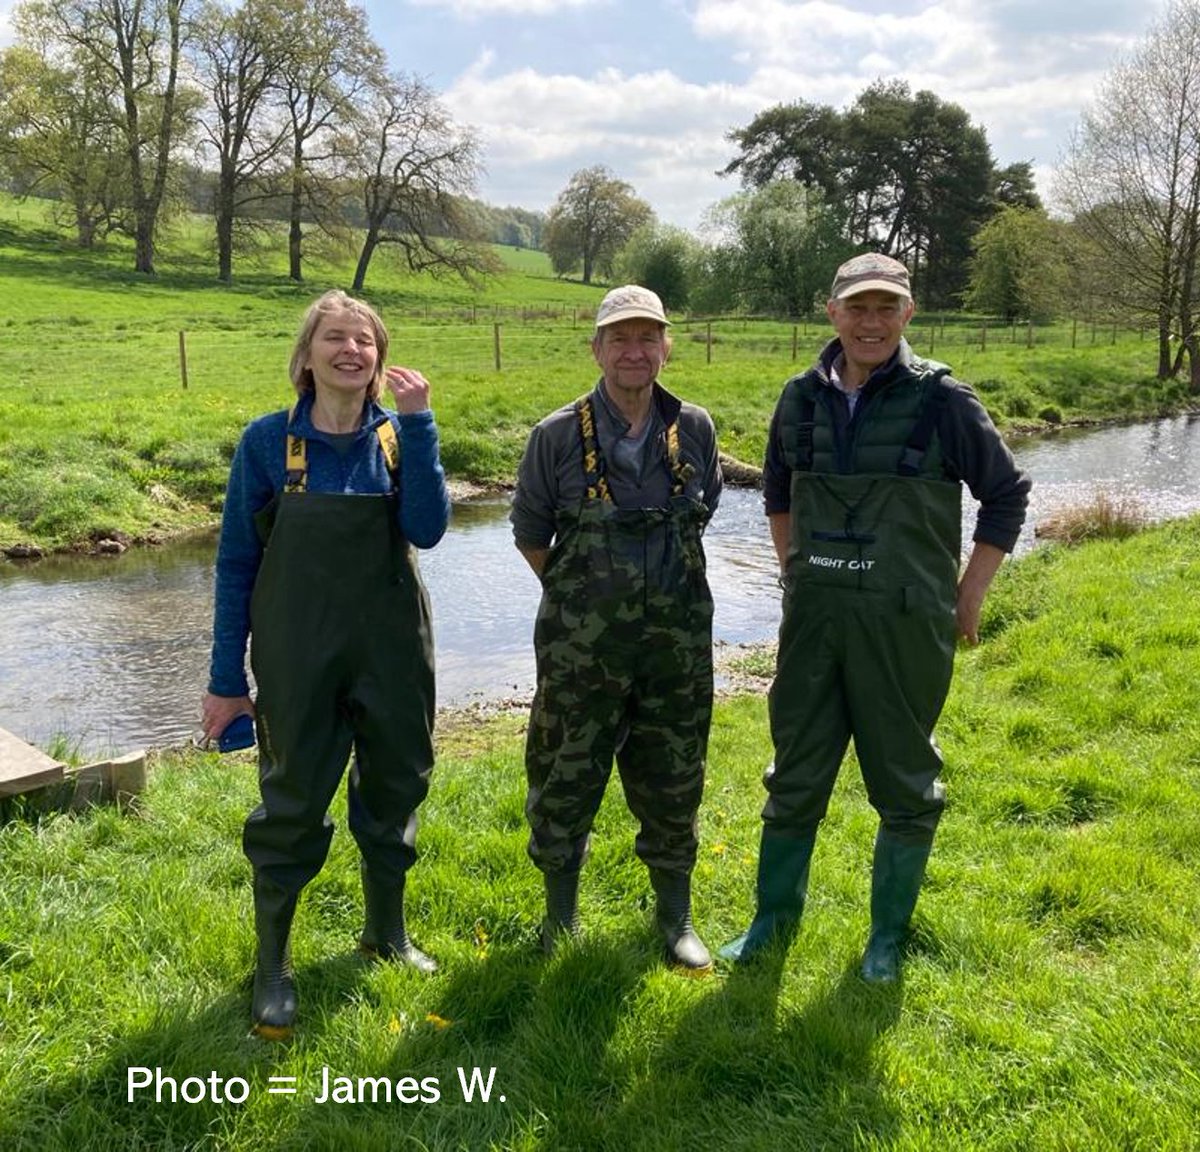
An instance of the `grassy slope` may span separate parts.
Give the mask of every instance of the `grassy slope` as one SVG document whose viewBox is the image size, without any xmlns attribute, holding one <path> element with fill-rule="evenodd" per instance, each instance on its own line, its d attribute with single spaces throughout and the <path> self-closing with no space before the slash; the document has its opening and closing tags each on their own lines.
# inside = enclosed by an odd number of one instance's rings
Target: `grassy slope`
<svg viewBox="0 0 1200 1152">
<path fill-rule="evenodd" d="M 96 253 L 80 253 L 47 221 L 43 206 L 0 199 L 0 295 L 7 303 L 0 325 L 0 548 L 23 542 L 61 548 L 116 531 L 147 539 L 213 521 L 220 506 L 230 455 L 247 420 L 291 401 L 286 366 L 302 310 L 319 291 L 349 282 L 350 258 L 309 261 L 307 284 L 295 285 L 284 276 L 281 244 L 268 245 L 259 259 L 238 261 L 234 286 L 215 285 L 207 224 L 191 219 L 163 237 L 158 276 L 150 282 L 131 273 L 129 251 L 118 242 Z M 543 253 L 503 251 L 511 272 L 476 292 L 457 282 L 410 276 L 381 257 L 372 267 L 365 295 L 380 308 L 392 331 L 394 360 L 422 366 L 432 380 L 446 468 L 455 479 L 502 485 L 511 480 L 529 427 L 546 411 L 583 391 L 592 382 L 588 318 L 603 290 L 553 279 Z M 992 333 L 982 353 L 972 323 L 919 317 L 909 334 L 918 350 L 952 363 L 961 377 L 975 383 L 1001 425 L 1145 415 L 1178 407 L 1187 401 L 1179 386 L 1155 383 L 1151 341 L 1127 333 L 1113 346 L 1081 333 L 1079 349 L 1069 349 L 1069 327 L 1042 333 L 1040 346 L 1027 350 L 1021 333 Z M 769 416 L 783 379 L 808 363 L 828 334 L 826 325 L 728 321 L 714 325 L 711 345 L 704 324 L 681 321 L 675 325 L 675 351 L 664 380 L 681 394 L 711 409 L 724 450 L 745 461 L 761 461 Z M 181 387 L 179 332 L 186 332 L 188 388 Z M 496 322 L 500 324 L 501 372 L 494 366 Z"/>
<path fill-rule="evenodd" d="M 1147 1149 L 1197 1149 L 1196 1102 L 1200 1097 L 1200 927 L 1200 720 L 1192 703 L 1200 668 L 1200 520 L 1158 527 L 1127 542 L 1041 550 L 1002 572 L 985 614 L 985 645 L 964 653 L 940 731 L 950 802 L 917 916 L 915 944 L 901 988 L 866 989 L 855 976 L 866 927 L 869 852 L 875 824 L 852 762 L 846 766 L 817 847 L 808 913 L 793 949 L 753 971 L 691 982 L 663 970 L 649 923 L 647 877 L 630 853 L 634 828 L 614 784 L 605 801 L 583 887 L 585 941 L 544 962 L 534 944 L 541 886 L 524 853 L 520 716 L 444 731 L 410 890 L 413 933 L 444 965 L 436 978 L 361 966 L 350 952 L 360 920 L 356 857 L 340 802 L 332 857 L 301 903 L 295 947 L 302 998 L 302 1030 L 289 1048 L 245 1038 L 252 945 L 248 868 L 238 849 L 241 822 L 256 798 L 252 759 L 170 752 L 155 762 L 141 812 L 14 820 L 0 828 L 0 1148 L 17 1149 L 614 1149 Z M 738 697 L 716 710 L 696 881 L 697 924 L 713 946 L 735 933 L 750 916 L 762 768 L 770 756 L 762 697 Z M 159 1066 L 168 1076 L 243 1076 L 251 1087 L 245 1105 L 125 1102 L 129 1066 Z M 323 1065 L 339 1076 L 438 1077 L 442 1100 L 425 1104 L 314 1104 Z M 504 1103 L 462 1103 L 455 1068 L 494 1067 Z M 298 1076 L 298 1096 L 269 1096 L 270 1075 Z"/>
</svg>

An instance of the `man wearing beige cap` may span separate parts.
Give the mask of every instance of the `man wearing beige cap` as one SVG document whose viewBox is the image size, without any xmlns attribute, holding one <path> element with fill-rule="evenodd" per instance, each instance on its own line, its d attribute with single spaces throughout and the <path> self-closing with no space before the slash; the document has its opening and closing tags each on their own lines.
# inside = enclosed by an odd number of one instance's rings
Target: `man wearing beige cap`
<svg viewBox="0 0 1200 1152">
<path fill-rule="evenodd" d="M 827 312 L 836 333 L 812 369 L 786 382 L 771 423 L 764 472 L 764 500 L 785 586 L 776 673 L 769 700 L 774 762 L 767 772 L 755 915 L 749 931 L 720 951 L 723 958 L 747 962 L 777 940 L 791 940 L 803 910 L 812 851 L 844 755 L 852 739 L 871 803 L 879 815 L 871 885 L 871 929 L 860 971 L 867 982 L 890 983 L 899 976 L 901 953 L 945 801 L 934 729 L 949 689 L 957 637 L 977 644 L 982 601 L 998 567 L 1019 537 L 1030 487 L 976 395 L 942 365 L 916 357 L 902 335 L 914 311 L 907 269 L 886 255 L 868 252 L 844 263 L 836 273 Z M 970 558 L 960 578 L 963 483 L 979 503 Z"/>
<path fill-rule="evenodd" d="M 628 804 L 640 825 L 634 849 L 649 869 L 656 900 L 656 920 L 671 965 L 690 974 L 708 972 L 712 959 L 691 923 L 690 880 L 697 853 L 697 813 L 703 788 L 713 689 L 710 598 L 700 535 L 718 503 L 722 487 L 713 423 L 706 411 L 672 396 L 657 380 L 670 351 L 669 323 L 656 293 L 630 284 L 608 292 L 597 310 L 592 350 L 602 375 L 592 391 L 546 417 L 532 431 L 520 466 L 511 517 L 516 545 L 541 581 L 543 592 L 534 633 L 538 677 L 527 736 L 529 855 L 544 875 L 547 909 L 541 937 L 548 952 L 560 936 L 579 934 L 578 887 L 592 828 L 615 758 Z"/>
</svg>

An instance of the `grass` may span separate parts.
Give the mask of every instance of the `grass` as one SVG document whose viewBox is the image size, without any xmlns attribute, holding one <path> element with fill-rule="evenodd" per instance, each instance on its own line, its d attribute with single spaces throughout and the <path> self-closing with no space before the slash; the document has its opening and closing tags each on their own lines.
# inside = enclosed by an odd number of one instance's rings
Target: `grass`
<svg viewBox="0 0 1200 1152">
<path fill-rule="evenodd" d="M 185 217 L 164 234 L 155 278 L 138 277 L 122 241 L 86 254 L 50 223 L 44 203 L 0 197 L 0 291 L 7 308 L 0 320 L 0 550 L 24 543 L 44 549 L 80 547 L 108 535 L 151 541 L 217 520 L 232 452 L 247 421 L 292 401 L 286 366 L 301 313 L 320 290 L 349 284 L 353 263 L 348 254 L 313 255 L 303 285 L 287 280 L 282 238 L 235 264 L 235 284 L 216 284 L 209 222 Z M 458 282 L 413 276 L 383 257 L 372 265 L 365 294 L 390 324 L 394 360 L 418 365 L 431 377 L 446 468 L 453 479 L 491 486 L 510 485 L 529 429 L 545 412 L 583 392 L 593 382 L 589 319 L 605 288 L 554 279 L 544 253 L 501 249 L 508 271 L 477 292 Z M 1141 333 L 1121 333 L 1116 341 L 1081 332 L 1072 350 L 1070 324 L 1038 331 L 1035 347 L 1026 348 L 1023 331 L 990 334 L 985 352 L 971 317 L 918 316 L 909 334 L 917 350 L 952 363 L 960 377 L 976 385 L 998 424 L 1008 428 L 1048 427 L 1073 422 L 1144 416 L 1179 410 L 1191 403 L 1182 384 L 1155 382 L 1153 343 Z M 706 321 L 680 316 L 665 383 L 713 413 L 723 450 L 742 461 L 761 462 L 769 418 L 784 379 L 809 364 L 829 334 L 825 323 L 792 324 L 758 319 Z"/>
<path fill-rule="evenodd" d="M 524 854 L 522 715 L 445 723 L 410 889 L 410 923 L 417 940 L 443 963 L 436 977 L 362 965 L 352 952 L 361 917 L 356 854 L 339 800 L 332 857 L 302 899 L 294 941 L 302 1001 L 298 1038 L 282 1047 L 246 1038 L 253 943 L 248 866 L 239 851 L 240 824 L 257 797 L 253 759 L 184 750 L 160 754 L 138 812 L 14 818 L 0 829 L 0 1148 L 22 1149 L 188 1149 L 671 1150 L 678 1149 L 1065 1150 L 1196 1149 L 1200 1054 L 1200 719 L 1190 703 L 1200 671 L 1200 519 L 1070 548 L 1048 544 L 1003 569 L 985 608 L 982 647 L 963 651 L 939 732 L 949 798 L 901 986 L 868 989 L 855 974 L 866 932 L 872 816 L 851 757 L 818 840 L 808 908 L 795 945 L 753 970 L 688 981 L 664 969 L 651 927 L 649 882 L 630 852 L 635 829 L 614 784 L 605 800 L 582 887 L 585 938 L 546 961 L 536 949 L 540 880 Z M 743 928 L 751 911 L 763 768 L 770 758 L 764 698 L 750 694 L 721 702 L 715 715 L 695 886 L 697 925 L 714 947 Z M 131 1066 L 173 1077 L 245 1081 L 246 1102 L 159 1102 L 148 1089 L 127 1100 Z M 358 1097 L 358 1077 L 437 1082 L 436 1102 L 315 1103 L 324 1067 Z M 491 1102 L 464 1102 L 456 1069 L 495 1069 Z M 270 1095 L 272 1076 L 297 1077 L 296 1096 Z"/>
</svg>

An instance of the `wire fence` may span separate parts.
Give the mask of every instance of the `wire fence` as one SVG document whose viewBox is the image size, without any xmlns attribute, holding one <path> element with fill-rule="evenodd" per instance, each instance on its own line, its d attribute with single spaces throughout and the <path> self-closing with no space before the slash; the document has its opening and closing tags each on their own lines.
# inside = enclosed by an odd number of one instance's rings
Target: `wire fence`
<svg viewBox="0 0 1200 1152">
<path fill-rule="evenodd" d="M 411 364 L 431 373 L 475 376 L 542 368 L 557 361 L 575 362 L 590 355 L 588 348 L 593 332 L 591 313 L 585 309 L 549 309 L 466 309 L 456 322 L 445 310 L 439 315 L 388 318 L 391 362 Z M 809 363 L 833 332 L 823 316 L 794 322 L 755 317 L 683 317 L 672 323 L 673 360 L 707 364 L 753 359 L 782 366 Z M 973 317 L 934 315 L 913 320 L 905 334 L 918 355 L 951 359 L 956 350 L 1032 349 L 1050 347 L 1078 349 L 1116 344 L 1121 340 L 1154 338 L 1148 327 L 1078 319 L 1044 326 Z M 261 334 L 200 330 L 177 333 L 179 378 L 185 388 L 198 377 L 212 378 L 255 362 L 286 364 L 293 337 L 283 333 Z"/>
</svg>

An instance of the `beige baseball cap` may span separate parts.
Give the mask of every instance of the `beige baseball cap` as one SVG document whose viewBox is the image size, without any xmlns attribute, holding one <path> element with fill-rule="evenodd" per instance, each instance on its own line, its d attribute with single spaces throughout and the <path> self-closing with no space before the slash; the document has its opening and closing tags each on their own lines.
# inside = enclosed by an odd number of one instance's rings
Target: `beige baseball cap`
<svg viewBox="0 0 1200 1152">
<path fill-rule="evenodd" d="M 625 320 L 637 318 L 649 319 L 664 325 L 669 325 L 662 303 L 658 295 L 649 289 L 636 285 L 625 285 L 613 289 L 606 294 L 596 311 L 595 325 L 597 329 Z"/>
</svg>

